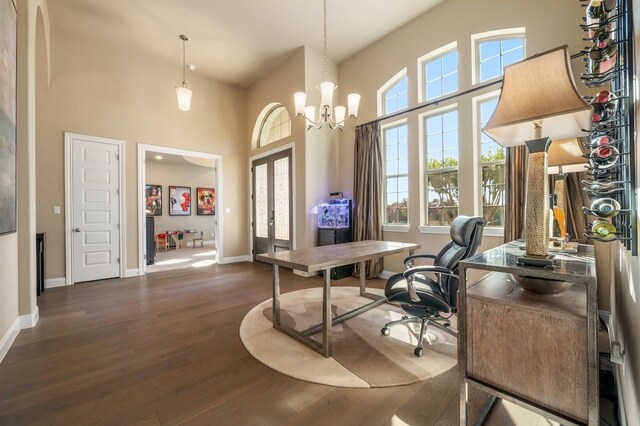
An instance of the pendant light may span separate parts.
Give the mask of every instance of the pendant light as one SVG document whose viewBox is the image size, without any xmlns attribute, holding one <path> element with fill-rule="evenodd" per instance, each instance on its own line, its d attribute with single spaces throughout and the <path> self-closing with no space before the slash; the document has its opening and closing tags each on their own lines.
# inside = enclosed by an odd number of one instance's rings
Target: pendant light
<svg viewBox="0 0 640 426">
<path fill-rule="evenodd" d="M 192 90 L 187 87 L 186 82 L 185 76 L 186 70 L 185 47 L 186 41 L 188 41 L 188 37 L 185 35 L 180 35 L 179 37 L 183 43 L 183 65 L 182 69 L 183 73 L 182 84 L 181 86 L 176 87 L 177 98 L 178 102 L 178 108 L 183 111 L 190 111 L 190 106 L 192 94 Z"/>
</svg>

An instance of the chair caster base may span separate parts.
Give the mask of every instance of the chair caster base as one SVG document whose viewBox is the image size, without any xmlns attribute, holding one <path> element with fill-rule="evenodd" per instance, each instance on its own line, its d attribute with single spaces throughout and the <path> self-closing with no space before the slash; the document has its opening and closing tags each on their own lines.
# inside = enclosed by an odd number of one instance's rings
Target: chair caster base
<svg viewBox="0 0 640 426">
<path fill-rule="evenodd" d="M 385 327 L 381 329 L 381 334 L 385 336 L 387 336 L 391 333 L 390 332 L 389 328 Z"/>
<path fill-rule="evenodd" d="M 422 357 L 423 355 L 423 348 L 418 347 L 414 349 L 414 355 L 417 357 Z"/>
</svg>

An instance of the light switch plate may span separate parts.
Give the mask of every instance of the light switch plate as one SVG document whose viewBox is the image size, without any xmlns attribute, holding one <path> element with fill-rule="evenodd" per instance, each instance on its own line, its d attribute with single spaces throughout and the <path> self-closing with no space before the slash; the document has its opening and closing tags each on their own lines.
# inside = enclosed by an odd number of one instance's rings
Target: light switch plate
<svg viewBox="0 0 640 426">
<path fill-rule="evenodd" d="M 61 209 L 60 206 L 53 206 L 53 214 L 59 214 L 61 213 Z"/>
</svg>

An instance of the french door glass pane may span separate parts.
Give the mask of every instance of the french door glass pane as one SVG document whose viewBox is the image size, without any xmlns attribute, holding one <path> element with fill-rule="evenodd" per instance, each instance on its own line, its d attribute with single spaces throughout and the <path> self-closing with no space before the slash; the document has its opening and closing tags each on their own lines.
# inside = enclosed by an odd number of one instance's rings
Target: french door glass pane
<svg viewBox="0 0 640 426">
<path fill-rule="evenodd" d="M 289 158 L 285 157 L 274 161 L 274 199 L 275 221 L 275 238 L 278 240 L 289 240 L 289 192 Z"/>
<path fill-rule="evenodd" d="M 266 163 L 255 167 L 255 197 L 256 219 L 255 227 L 256 231 L 256 237 L 263 238 L 268 238 L 268 192 L 267 169 Z"/>
</svg>

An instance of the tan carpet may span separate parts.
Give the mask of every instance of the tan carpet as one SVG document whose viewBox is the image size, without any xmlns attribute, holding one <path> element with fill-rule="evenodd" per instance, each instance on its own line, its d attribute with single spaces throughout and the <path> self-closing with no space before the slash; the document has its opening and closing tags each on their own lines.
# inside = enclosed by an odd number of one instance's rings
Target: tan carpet
<svg viewBox="0 0 640 426">
<path fill-rule="evenodd" d="M 403 312 L 399 307 L 386 304 L 371 310 L 333 327 L 333 358 L 326 358 L 271 327 L 272 300 L 269 299 L 256 306 L 245 316 L 240 327 L 240 337 L 247 350 L 258 360 L 275 370 L 292 377 L 310 382 L 340 387 L 362 388 L 399 386 L 429 379 L 455 367 L 457 363 L 457 343 L 454 337 L 433 327 L 427 329 L 431 345 L 425 340 L 425 349 L 423 358 L 414 357 L 413 351 L 419 327 L 400 325 L 392 327 L 390 336 L 384 336 L 379 332 L 386 322 L 402 318 Z M 311 288 L 281 295 L 281 317 L 284 324 L 302 330 L 321 321 L 322 303 L 322 288 Z M 371 300 L 359 296 L 356 287 L 333 287 L 332 292 L 332 311 L 334 316 L 358 307 Z M 314 337 L 321 341 L 320 333 Z"/>
</svg>

